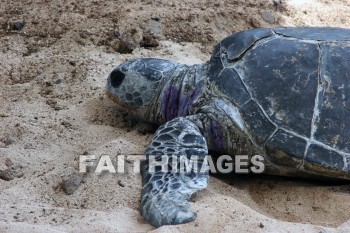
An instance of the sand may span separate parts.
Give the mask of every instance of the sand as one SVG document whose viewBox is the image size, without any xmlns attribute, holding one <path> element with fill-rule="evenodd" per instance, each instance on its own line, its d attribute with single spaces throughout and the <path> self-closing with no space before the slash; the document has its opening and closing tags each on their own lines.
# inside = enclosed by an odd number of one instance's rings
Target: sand
<svg viewBox="0 0 350 233">
<path fill-rule="evenodd" d="M 113 67 L 129 59 L 140 57 L 155 57 L 175 60 L 182 63 L 193 64 L 207 60 L 214 45 L 225 36 L 237 31 L 255 27 L 296 26 L 336 26 L 350 28 L 350 3 L 346 0 L 314 0 L 310 1 L 292 0 L 275 4 L 271 1 L 232 1 L 216 0 L 168 1 L 164 4 L 159 1 L 67 1 L 44 1 L 24 0 L 20 1 L 1 1 L 0 9 L 0 170 L 5 170 L 10 166 L 15 167 L 18 176 L 9 181 L 0 179 L 0 232 L 213 232 L 350 232 L 350 184 L 268 176 L 256 176 L 238 175 L 231 177 L 211 177 L 209 187 L 196 195 L 191 201 L 191 207 L 199 214 L 196 220 L 185 225 L 167 226 L 156 229 L 145 222 L 138 212 L 141 186 L 140 174 L 96 174 L 92 171 L 85 175 L 82 183 L 72 195 L 67 195 L 60 184 L 71 172 L 79 169 L 79 155 L 122 155 L 141 154 L 153 135 L 144 123 L 133 120 L 120 110 L 104 94 L 106 77 Z M 130 162 L 125 163 L 132 169 Z"/>
</svg>

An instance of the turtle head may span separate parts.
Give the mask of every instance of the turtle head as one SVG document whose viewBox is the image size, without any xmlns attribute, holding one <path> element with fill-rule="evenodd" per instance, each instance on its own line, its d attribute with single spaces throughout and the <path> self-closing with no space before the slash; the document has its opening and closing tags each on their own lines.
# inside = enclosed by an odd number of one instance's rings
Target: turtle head
<svg viewBox="0 0 350 233">
<path fill-rule="evenodd" d="M 126 62 L 114 68 L 109 75 L 107 81 L 107 95 L 120 106 L 131 114 L 147 121 L 153 121 L 149 118 L 150 112 L 154 110 L 156 101 L 158 100 L 162 88 L 164 84 L 164 80 L 171 76 L 177 64 L 177 63 L 162 59 L 148 58 L 138 59 Z"/>
</svg>

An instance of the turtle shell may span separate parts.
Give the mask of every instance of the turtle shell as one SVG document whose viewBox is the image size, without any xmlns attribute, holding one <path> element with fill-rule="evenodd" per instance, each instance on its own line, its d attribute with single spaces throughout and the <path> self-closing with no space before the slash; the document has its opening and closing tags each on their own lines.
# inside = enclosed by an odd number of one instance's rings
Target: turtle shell
<svg viewBox="0 0 350 233">
<path fill-rule="evenodd" d="M 263 148 L 269 160 L 274 164 L 281 167 L 292 167 L 316 174 L 324 173 L 331 176 L 350 178 L 350 30 L 338 28 L 276 28 L 272 29 L 255 29 L 237 33 L 226 38 L 217 45 L 211 58 L 208 75 L 210 79 L 222 93 L 229 97 L 239 109 L 249 134 L 254 141 Z"/>
</svg>

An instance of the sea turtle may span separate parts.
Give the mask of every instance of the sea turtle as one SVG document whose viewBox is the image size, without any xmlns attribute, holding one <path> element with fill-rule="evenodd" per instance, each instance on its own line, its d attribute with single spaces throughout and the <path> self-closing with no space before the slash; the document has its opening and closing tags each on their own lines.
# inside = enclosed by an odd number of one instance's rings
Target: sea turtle
<svg viewBox="0 0 350 233">
<path fill-rule="evenodd" d="M 208 172 L 166 172 L 156 167 L 151 171 L 154 161 L 159 161 L 162 155 L 168 156 L 166 162 L 171 169 L 178 166 L 173 156 L 199 155 L 199 161 L 208 154 L 208 150 L 233 155 L 260 155 L 264 157 L 265 173 L 292 176 L 350 179 L 350 29 L 332 28 L 265 28 L 238 32 L 222 40 L 215 48 L 212 56 L 208 62 L 191 66 L 161 59 L 145 58 L 128 61 L 114 68 L 107 78 L 107 94 L 118 104 L 141 119 L 161 125 L 146 150 L 146 160 L 141 163 L 142 187 L 141 215 L 154 226 L 186 223 L 196 218 L 187 201 L 193 193 L 206 187 L 208 182 Z"/>
</svg>

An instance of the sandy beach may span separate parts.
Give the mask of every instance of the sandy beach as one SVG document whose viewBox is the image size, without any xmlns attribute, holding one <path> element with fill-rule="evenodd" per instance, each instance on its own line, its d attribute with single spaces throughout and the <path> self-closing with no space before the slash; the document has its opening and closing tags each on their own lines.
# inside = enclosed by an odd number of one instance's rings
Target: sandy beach
<svg viewBox="0 0 350 233">
<path fill-rule="evenodd" d="M 168 59 L 187 64 L 197 64 L 209 60 L 214 44 L 234 32 L 259 27 L 298 26 L 326 26 L 350 28 L 350 2 L 346 0 L 299 0 L 267 1 L 253 0 L 243 1 L 215 0 L 167 1 L 121 1 L 70 0 L 46 1 L 25 0 L 21 1 L 1 1 L 0 6 L 0 169 L 2 173 L 0 181 L 0 232 L 318 232 L 350 232 L 350 184 L 270 176 L 237 175 L 228 177 L 211 177 L 209 187 L 195 195 L 191 201 L 192 208 L 198 215 L 196 220 L 188 224 L 155 228 L 148 224 L 139 214 L 141 187 L 141 176 L 135 173 L 115 174 L 89 172 L 83 176 L 80 184 L 73 194 L 67 196 L 62 187 L 62 182 L 70 173 L 79 170 L 79 155 L 125 155 L 142 154 L 154 131 L 153 127 L 130 117 L 116 106 L 105 94 L 106 78 L 113 67 L 130 59 L 142 57 L 154 57 Z M 132 163 L 126 161 L 127 169 L 132 169 Z"/>
</svg>

